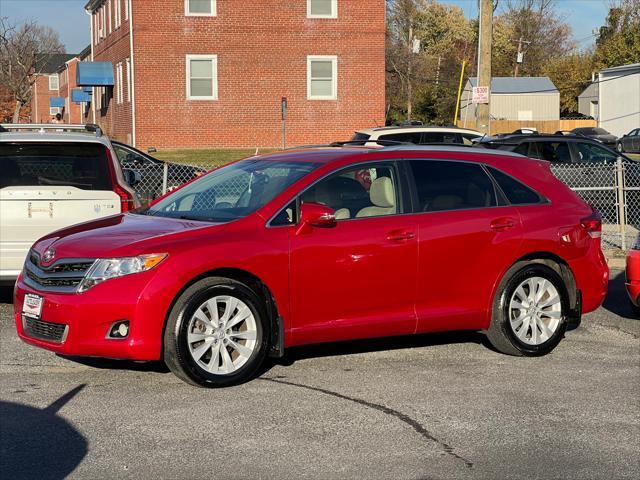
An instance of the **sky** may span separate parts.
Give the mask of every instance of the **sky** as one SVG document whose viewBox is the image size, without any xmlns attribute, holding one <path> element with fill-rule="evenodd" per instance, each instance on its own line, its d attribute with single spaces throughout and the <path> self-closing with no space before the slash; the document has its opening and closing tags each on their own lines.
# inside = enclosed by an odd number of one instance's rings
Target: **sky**
<svg viewBox="0 0 640 480">
<path fill-rule="evenodd" d="M 89 44 L 90 36 L 88 18 L 83 8 L 88 0 L 0 0 L 0 16 L 9 18 L 14 21 L 35 20 L 41 24 L 50 26 L 59 32 L 62 41 L 65 45 L 68 53 L 78 53 Z M 574 38 L 578 43 L 580 49 L 585 49 L 594 44 L 593 29 L 597 28 L 603 24 L 608 10 L 609 0 L 556 0 L 557 11 L 562 15 L 573 29 Z M 476 18 L 478 14 L 477 0 L 441 0 L 441 3 L 453 4 L 462 7 L 467 18 Z M 506 4 L 506 0 L 499 0 L 498 14 L 502 4 Z M 344 1 L 358 1 L 356 0 L 340 0 Z M 235 1 L 248 1 L 246 0 L 231 0 Z"/>
</svg>

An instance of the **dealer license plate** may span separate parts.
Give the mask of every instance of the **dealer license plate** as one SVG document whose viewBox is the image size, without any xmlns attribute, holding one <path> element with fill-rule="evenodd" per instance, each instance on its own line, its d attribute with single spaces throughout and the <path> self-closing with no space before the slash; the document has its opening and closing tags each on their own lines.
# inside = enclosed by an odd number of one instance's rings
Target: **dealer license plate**
<svg viewBox="0 0 640 480">
<path fill-rule="evenodd" d="M 22 310 L 23 315 L 31 317 L 31 318 L 40 319 L 42 308 L 44 301 L 43 297 L 37 295 L 31 294 L 26 294 L 24 298 Z"/>
</svg>

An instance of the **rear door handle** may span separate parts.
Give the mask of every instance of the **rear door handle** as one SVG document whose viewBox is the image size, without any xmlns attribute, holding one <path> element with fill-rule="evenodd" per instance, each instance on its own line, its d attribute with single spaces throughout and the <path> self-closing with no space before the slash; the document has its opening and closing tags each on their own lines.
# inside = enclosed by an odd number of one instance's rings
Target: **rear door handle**
<svg viewBox="0 0 640 480">
<path fill-rule="evenodd" d="M 415 237 L 415 233 L 410 231 L 402 230 L 395 230 L 387 233 L 387 240 L 392 241 L 403 241 L 412 239 Z"/>
<path fill-rule="evenodd" d="M 490 228 L 495 231 L 503 231 L 514 227 L 515 223 L 513 219 L 509 218 L 500 218 L 492 221 L 490 225 Z"/>
</svg>

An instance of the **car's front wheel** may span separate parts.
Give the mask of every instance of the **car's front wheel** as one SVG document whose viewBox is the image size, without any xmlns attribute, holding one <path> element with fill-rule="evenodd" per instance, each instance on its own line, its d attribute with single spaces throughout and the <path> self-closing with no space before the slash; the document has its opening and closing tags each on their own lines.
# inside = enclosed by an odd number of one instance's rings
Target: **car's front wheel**
<svg viewBox="0 0 640 480">
<path fill-rule="evenodd" d="M 617 146 L 617 151 L 621 153 L 625 152 L 624 151 L 622 143 L 618 143 Z"/>
<path fill-rule="evenodd" d="M 569 308 L 569 299 L 567 289 L 561 276 L 554 270 L 546 265 L 537 263 L 518 263 L 508 271 L 501 283 L 494 299 L 491 324 L 487 332 L 488 339 L 496 349 L 506 354 L 522 356 L 537 356 L 547 354 L 557 346 L 566 331 Z"/>
<path fill-rule="evenodd" d="M 253 377 L 263 362 L 268 348 L 268 323 L 262 302 L 249 287 L 239 282 L 225 278 L 213 277 L 199 281 L 187 289 L 176 302 L 168 318 L 164 339 L 164 360 L 167 365 L 178 377 L 191 384 L 207 387 L 223 387 L 245 382 Z"/>
</svg>

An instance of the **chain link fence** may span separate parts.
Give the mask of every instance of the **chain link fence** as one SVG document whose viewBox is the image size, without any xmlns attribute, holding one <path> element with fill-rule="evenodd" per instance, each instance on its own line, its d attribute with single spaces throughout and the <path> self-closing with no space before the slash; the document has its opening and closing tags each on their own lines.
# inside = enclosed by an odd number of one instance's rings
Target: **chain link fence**
<svg viewBox="0 0 640 480">
<path fill-rule="evenodd" d="M 640 163 L 619 161 L 617 163 L 599 164 L 553 164 L 551 168 L 555 175 L 587 202 L 600 212 L 603 218 L 603 248 L 627 250 L 634 243 L 640 227 Z M 134 188 L 143 204 L 147 203 L 169 191 L 198 177 L 211 168 L 206 166 L 180 164 L 174 163 L 136 164 L 122 163 L 123 167 L 140 173 L 141 180 Z M 222 201 L 225 197 L 236 198 L 247 188 L 249 181 L 248 173 L 246 177 L 241 175 L 233 178 L 218 188 L 216 193 L 218 201 Z"/>
<path fill-rule="evenodd" d="M 603 249 L 619 249 L 626 250 L 632 246 L 637 236 L 640 225 L 640 163 L 630 162 L 624 162 L 620 159 L 615 163 L 593 164 L 577 164 L 571 165 L 553 164 L 551 168 L 555 175 L 566 184 L 588 203 L 601 213 L 603 220 L 603 232 L 602 241 Z"/>
</svg>

